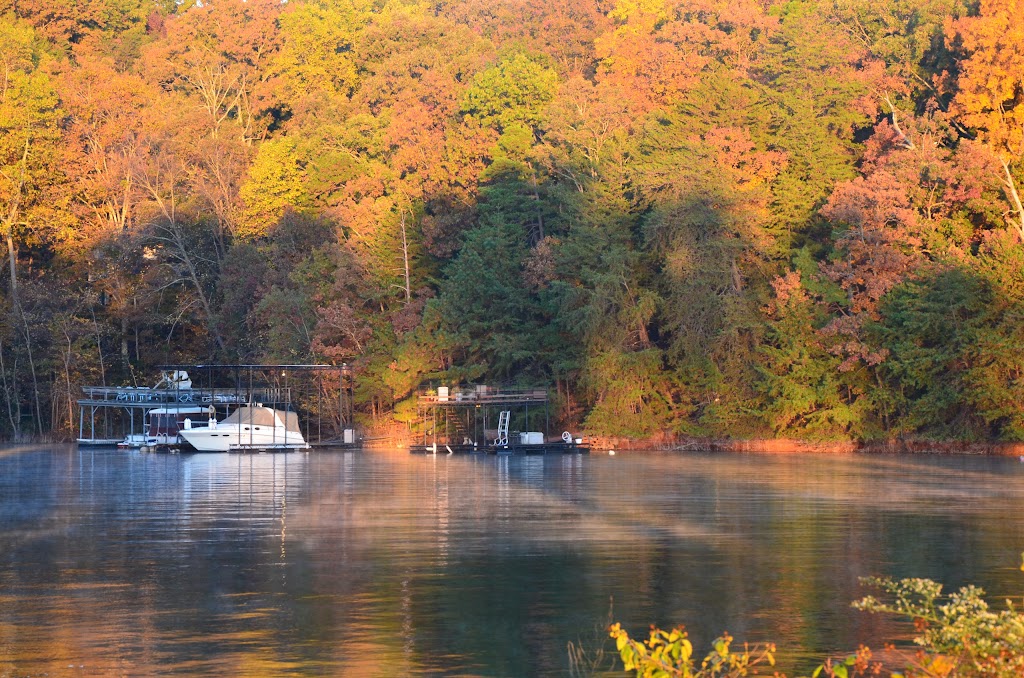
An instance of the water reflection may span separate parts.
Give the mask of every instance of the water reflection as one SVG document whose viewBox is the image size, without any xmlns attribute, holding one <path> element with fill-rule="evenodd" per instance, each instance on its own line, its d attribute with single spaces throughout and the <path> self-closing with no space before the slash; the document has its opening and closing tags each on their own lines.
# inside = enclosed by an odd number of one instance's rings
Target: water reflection
<svg viewBox="0 0 1024 678">
<path fill-rule="evenodd" d="M 932 576 L 954 585 L 977 581 L 997 597 L 1024 592 L 1016 558 L 1024 544 L 1024 465 L 1010 459 L 946 458 L 720 456 L 705 454 L 472 458 L 341 452 L 265 455 L 159 455 L 67 448 L 0 449 L 0 674 L 184 673 L 401 675 L 551 675 L 565 671 L 565 645 L 605 619 L 611 597 L 616 617 L 638 632 L 650 624 L 686 623 L 699 644 L 725 629 L 741 638 L 772 639 L 791 649 L 790 664 L 895 634 L 875 618 L 848 610 L 848 601 L 862 594 L 856 579 L 865 574 Z"/>
</svg>

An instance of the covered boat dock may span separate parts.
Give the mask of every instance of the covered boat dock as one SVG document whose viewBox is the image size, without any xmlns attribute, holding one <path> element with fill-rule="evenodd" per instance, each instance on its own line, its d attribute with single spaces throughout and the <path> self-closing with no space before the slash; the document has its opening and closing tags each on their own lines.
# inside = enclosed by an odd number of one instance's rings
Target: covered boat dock
<svg viewBox="0 0 1024 678">
<path fill-rule="evenodd" d="M 307 442 L 314 446 L 350 446 L 356 443 L 352 403 L 352 375 L 349 365 L 247 364 L 181 364 L 160 366 L 162 377 L 154 387 L 124 386 L 84 386 L 79 400 L 79 445 L 114 445 L 130 439 L 144 436 L 152 441 L 150 413 L 166 413 L 167 435 L 177 431 L 185 417 L 206 420 L 207 416 L 223 419 L 242 405 L 257 403 L 295 413 Z M 161 440 L 158 446 L 175 445 Z"/>
<path fill-rule="evenodd" d="M 444 454 L 467 453 L 514 454 L 580 453 L 590 451 L 583 440 L 566 431 L 552 440 L 550 433 L 550 403 L 547 389 L 540 388 L 515 388 L 475 385 L 466 387 L 441 387 L 419 394 L 417 401 L 417 419 L 414 425 L 414 442 L 409 451 L 415 454 Z"/>
</svg>

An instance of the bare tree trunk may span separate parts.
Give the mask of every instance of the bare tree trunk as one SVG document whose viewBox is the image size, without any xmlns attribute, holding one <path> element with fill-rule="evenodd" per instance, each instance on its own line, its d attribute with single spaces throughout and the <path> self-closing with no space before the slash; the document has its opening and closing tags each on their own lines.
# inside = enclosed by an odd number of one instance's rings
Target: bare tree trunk
<svg viewBox="0 0 1024 678">
<path fill-rule="evenodd" d="M 8 417 L 12 427 L 12 432 L 16 440 L 20 435 L 20 415 L 17 421 L 14 416 L 14 411 L 12 407 L 12 397 L 17 397 L 16 367 L 12 377 L 12 382 L 9 386 L 7 379 L 5 362 L 3 358 L 4 352 L 2 337 L 0 337 L 0 385 L 2 385 Z"/>
<path fill-rule="evenodd" d="M 90 311 L 97 343 L 97 348 L 99 360 L 99 364 L 101 375 L 101 385 L 106 387 L 105 374 L 105 368 L 104 359 L 101 342 L 101 336 L 95 314 L 95 309 L 90 307 Z M 70 350 L 70 343 L 69 345 L 69 352 Z"/>
<path fill-rule="evenodd" d="M 41 437 L 43 434 L 40 397 L 37 375 L 32 350 L 32 342 L 30 334 L 30 329 L 24 312 L 19 303 L 17 311 L 21 319 L 24 332 L 25 343 L 27 351 L 27 356 L 29 360 L 31 378 L 32 378 L 37 433 Z"/>
<path fill-rule="evenodd" d="M 404 270 L 404 277 L 405 283 L 404 287 L 406 303 L 411 302 L 410 264 L 409 259 L 409 251 L 406 228 L 406 215 L 403 208 L 401 215 L 402 246 L 403 250 Z"/>
<path fill-rule="evenodd" d="M 72 397 L 72 386 L 70 376 L 70 363 L 73 350 L 72 342 L 66 326 L 63 326 L 63 332 L 67 347 L 67 349 L 62 358 L 64 370 L 69 431 L 72 431 L 73 421 L 74 405 Z"/>
<path fill-rule="evenodd" d="M 1024 204 L 1023 204 L 1008 163 L 1000 157 L 1000 162 L 1003 168 L 1005 177 L 1002 181 L 1004 185 L 1008 198 L 1017 213 L 1017 220 L 1014 226 L 1022 242 L 1024 242 Z"/>
<path fill-rule="evenodd" d="M 163 229 L 170 237 L 163 239 L 174 245 L 177 252 L 177 259 L 184 264 L 187 270 L 189 280 L 194 288 L 207 320 L 207 325 L 222 353 L 226 353 L 226 346 L 214 323 L 215 317 L 212 310 L 212 306 L 204 290 L 200 280 L 198 270 L 175 224 Z"/>
<path fill-rule="evenodd" d="M 140 184 L 151 196 L 165 217 L 167 225 L 158 228 L 167 235 L 158 238 L 173 246 L 176 251 L 175 258 L 186 267 L 188 278 L 195 290 L 206 317 L 208 327 L 222 353 L 226 353 L 226 347 L 222 337 L 215 327 L 212 307 L 199 278 L 198 270 L 190 254 L 178 227 L 177 216 L 176 194 L 173 184 L 169 187 L 166 198 L 161 188 L 158 175 L 156 178 L 144 174 L 140 176 Z"/>
<path fill-rule="evenodd" d="M 533 245 L 545 238 L 544 224 L 542 211 L 541 200 L 539 193 L 539 189 L 536 172 L 531 164 L 527 162 L 527 167 L 529 167 L 531 174 L 532 191 L 535 205 L 536 221 L 535 241 L 529 244 Z"/>
<path fill-rule="evenodd" d="M 17 254 L 10 230 L 8 230 L 5 237 L 8 253 L 10 282 L 9 283 L 12 300 L 17 306 L 17 297 L 18 293 L 17 286 L 17 279 L 16 264 Z"/>
<path fill-rule="evenodd" d="M 21 164 L 21 168 L 18 186 L 4 219 L 4 232 L 8 253 L 10 280 L 10 288 L 12 300 L 16 307 L 20 307 L 18 300 L 17 277 L 17 251 L 13 241 L 14 229 L 20 211 L 22 192 L 24 188 L 27 160 L 30 144 L 30 138 L 26 138 Z"/>
<path fill-rule="evenodd" d="M 911 150 L 916 150 L 915 146 L 899 125 L 896 108 L 888 94 L 883 97 L 883 101 L 890 107 L 891 120 L 893 127 L 899 136 L 904 147 Z"/>
<path fill-rule="evenodd" d="M 120 349 L 120 353 L 123 365 L 127 365 L 130 361 L 128 340 L 127 336 L 128 330 L 127 318 L 123 317 L 121 318 Z"/>
</svg>

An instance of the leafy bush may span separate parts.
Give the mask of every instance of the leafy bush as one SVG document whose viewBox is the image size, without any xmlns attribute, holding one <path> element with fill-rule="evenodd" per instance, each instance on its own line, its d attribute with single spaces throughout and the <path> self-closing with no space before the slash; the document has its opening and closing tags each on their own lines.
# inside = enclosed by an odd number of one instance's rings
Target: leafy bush
<svg viewBox="0 0 1024 678">
<path fill-rule="evenodd" d="M 614 639 L 626 671 L 635 671 L 637 678 L 737 678 L 758 673 L 757 667 L 765 664 L 775 666 L 775 646 L 770 644 L 750 647 L 745 644 L 740 652 L 733 651 L 731 644 L 734 639 L 726 633 L 714 641 L 712 651 L 704 659 L 699 669 L 695 668 L 692 645 L 682 627 L 665 632 L 652 626 L 648 640 L 642 642 L 634 640 L 616 623 L 610 627 L 610 636 Z"/>
<path fill-rule="evenodd" d="M 1024 614 L 1008 600 L 1006 609 L 994 612 L 983 598 L 984 590 L 974 586 L 966 586 L 946 596 L 942 594 L 942 585 L 927 579 L 864 578 L 862 582 L 881 591 L 881 597 L 867 596 L 852 604 L 857 610 L 894 615 L 912 621 L 917 634 L 913 640 L 918 649 L 914 656 L 901 661 L 905 666 L 891 667 L 890 678 L 1021 678 L 1024 674 Z M 749 646 L 744 643 L 742 651 L 732 650 L 733 638 L 725 633 L 714 642 L 713 649 L 696 668 L 692 645 L 682 627 L 667 631 L 652 627 L 648 639 L 642 642 L 632 639 L 617 622 L 608 628 L 626 671 L 633 671 L 638 678 L 738 678 L 757 674 L 764 666 L 774 667 L 776 648 L 771 644 Z M 883 675 L 883 663 L 872 661 L 871 649 L 861 646 L 856 653 L 841 659 L 829 659 L 812 673 L 811 678 L 857 678 Z"/>
<path fill-rule="evenodd" d="M 927 579 L 913 579 L 866 578 L 864 582 L 880 589 L 885 595 L 884 601 L 870 595 L 852 604 L 857 609 L 871 612 L 892 614 L 912 620 L 917 631 L 914 641 L 920 648 L 915 665 L 907 668 L 905 676 L 964 678 L 1019 678 L 1024 675 L 1024 615 L 1007 600 L 1007 609 L 996 612 L 991 610 L 983 598 L 984 590 L 974 586 L 966 586 L 946 597 L 942 597 L 942 585 Z"/>
</svg>

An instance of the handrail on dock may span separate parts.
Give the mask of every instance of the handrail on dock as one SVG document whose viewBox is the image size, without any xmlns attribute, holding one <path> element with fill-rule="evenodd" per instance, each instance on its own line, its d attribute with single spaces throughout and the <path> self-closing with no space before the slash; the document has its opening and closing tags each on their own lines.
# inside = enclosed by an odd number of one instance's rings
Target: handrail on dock
<svg viewBox="0 0 1024 678">
<path fill-rule="evenodd" d="M 150 408 L 156 406 L 169 404 L 196 405 L 227 405 L 248 402 L 247 396 L 236 389 L 206 389 L 202 388 L 180 389 L 159 389 L 138 387 L 82 386 L 82 397 L 78 401 L 78 405 L 140 407 Z M 275 402 L 286 396 L 284 389 L 270 388 L 254 389 L 251 394 L 252 400 L 263 402 Z"/>
<path fill-rule="evenodd" d="M 434 405 L 449 406 L 497 404 L 546 403 L 548 399 L 548 393 L 546 389 L 539 388 L 502 388 L 486 386 L 472 386 L 470 387 L 456 387 L 450 388 L 447 394 L 430 393 L 419 395 L 418 402 L 422 405 Z"/>
</svg>

